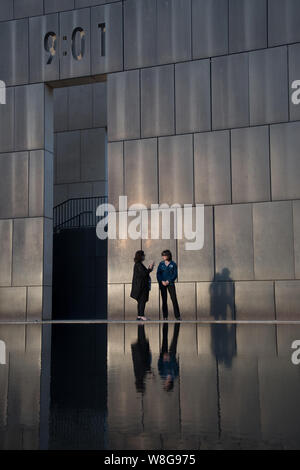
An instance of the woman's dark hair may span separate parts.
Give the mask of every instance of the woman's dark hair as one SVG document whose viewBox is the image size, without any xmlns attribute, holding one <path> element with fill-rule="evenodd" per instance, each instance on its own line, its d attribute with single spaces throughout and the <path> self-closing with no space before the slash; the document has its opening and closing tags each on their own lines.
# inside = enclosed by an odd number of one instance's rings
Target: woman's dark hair
<svg viewBox="0 0 300 470">
<path fill-rule="evenodd" d="M 137 262 L 142 262 L 143 260 L 143 256 L 144 258 L 145 254 L 143 250 L 138 250 L 135 254 L 134 260 L 135 264 Z"/>
<path fill-rule="evenodd" d="M 171 261 L 172 259 L 172 254 L 170 250 L 164 250 L 163 252 L 162 250 L 161 256 L 166 256 L 168 257 L 168 261 Z"/>
</svg>

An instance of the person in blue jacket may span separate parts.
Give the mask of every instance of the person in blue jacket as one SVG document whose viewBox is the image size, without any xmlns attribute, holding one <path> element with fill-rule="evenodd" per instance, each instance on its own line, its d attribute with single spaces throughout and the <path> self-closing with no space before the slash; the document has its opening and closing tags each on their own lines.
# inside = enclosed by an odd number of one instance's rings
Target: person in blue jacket
<svg viewBox="0 0 300 470">
<path fill-rule="evenodd" d="M 158 266 L 157 271 L 157 279 L 159 283 L 160 290 L 162 299 L 162 303 L 163 317 L 165 321 L 168 317 L 168 313 L 167 294 L 169 292 L 173 305 L 174 315 L 177 320 L 181 320 L 181 317 L 178 303 L 176 294 L 175 281 L 177 278 L 177 267 L 176 263 L 172 259 L 172 253 L 168 250 L 164 250 L 161 255 L 163 259 Z"/>
</svg>

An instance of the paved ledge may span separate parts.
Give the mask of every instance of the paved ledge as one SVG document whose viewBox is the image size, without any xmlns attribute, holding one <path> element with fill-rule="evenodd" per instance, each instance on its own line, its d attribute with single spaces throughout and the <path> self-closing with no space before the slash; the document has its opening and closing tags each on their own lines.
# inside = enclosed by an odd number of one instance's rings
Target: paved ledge
<svg viewBox="0 0 300 470">
<path fill-rule="evenodd" d="M 150 320 L 146 321 L 128 320 L 47 320 L 43 321 L 0 321 L 0 325 L 34 325 L 75 324 L 120 324 L 137 324 L 135 325 L 152 324 L 176 323 L 185 324 L 230 324 L 247 324 L 270 325 L 300 325 L 300 321 L 288 321 L 290 320 L 282 321 L 267 321 L 269 320 L 253 321 L 244 320 L 242 321 L 220 321 L 198 320 L 187 320 L 183 321 L 167 320 L 169 321 L 161 320 Z"/>
</svg>

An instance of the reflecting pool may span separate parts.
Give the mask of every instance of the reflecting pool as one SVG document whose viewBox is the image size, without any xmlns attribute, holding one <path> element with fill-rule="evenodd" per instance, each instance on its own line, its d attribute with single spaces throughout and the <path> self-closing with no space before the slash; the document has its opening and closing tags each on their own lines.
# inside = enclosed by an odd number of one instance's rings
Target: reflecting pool
<svg viewBox="0 0 300 470">
<path fill-rule="evenodd" d="M 101 449 L 116 450 L 139 449 L 191 450 L 212 449 L 300 449 L 300 366 L 292 362 L 292 343 L 300 337 L 300 325 L 214 324 L 170 323 L 140 324 L 64 324 L 0 325 L 0 449 Z"/>
</svg>

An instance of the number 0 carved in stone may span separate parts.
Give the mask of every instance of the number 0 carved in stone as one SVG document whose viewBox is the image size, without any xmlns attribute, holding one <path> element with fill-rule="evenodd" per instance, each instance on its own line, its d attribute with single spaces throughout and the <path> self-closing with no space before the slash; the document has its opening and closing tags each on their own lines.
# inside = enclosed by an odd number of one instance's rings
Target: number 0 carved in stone
<svg viewBox="0 0 300 470">
<path fill-rule="evenodd" d="M 79 61 L 83 59 L 85 51 L 85 32 L 82 27 L 77 27 L 73 30 L 71 38 L 72 38 L 71 47 L 72 55 L 75 60 Z M 44 47 L 45 51 L 49 54 L 47 60 L 47 65 L 51 64 L 56 54 L 57 46 L 57 35 L 53 32 L 48 32 L 44 38 Z M 68 55 L 65 51 L 63 55 Z"/>
<path fill-rule="evenodd" d="M 83 59 L 85 48 L 85 31 L 80 27 L 78 27 L 73 30 L 72 37 L 72 54 L 74 59 L 79 61 Z"/>
</svg>

